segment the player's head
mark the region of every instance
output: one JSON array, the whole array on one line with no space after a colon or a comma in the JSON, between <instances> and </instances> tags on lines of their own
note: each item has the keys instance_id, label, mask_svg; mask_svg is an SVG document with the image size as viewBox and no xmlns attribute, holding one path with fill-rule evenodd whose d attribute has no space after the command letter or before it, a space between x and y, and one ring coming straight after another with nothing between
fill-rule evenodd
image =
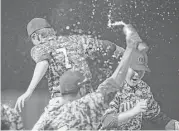
<instances>
[{"instance_id":1,"label":"player's head","mask_svg":"<svg viewBox=\"0 0 179 131\"><path fill-rule=\"evenodd\" d=\"M147 63L148 65L148 58L146 53L144 52L139 52L137 49L134 53L133 51L132 63L129 69L128 70L126 77L126 82L131 86L136 86L141 79L143 78L146 71L149 72L150 72L150 68L149 70Z\"/></svg>"},{"instance_id":2,"label":"player's head","mask_svg":"<svg viewBox=\"0 0 179 131\"><path fill-rule=\"evenodd\" d=\"M31 20L27 25L27 31L28 35L31 39L34 45L37 45L44 42L50 38L50 37L54 37L56 34L56 33L49 23L47 22L48 21L42 18L35 18Z\"/></svg>"},{"instance_id":3,"label":"player's head","mask_svg":"<svg viewBox=\"0 0 179 131\"><path fill-rule=\"evenodd\" d=\"M85 78L82 73L78 71L69 70L63 74L60 79L60 91L62 96L65 97L70 97L76 99L82 97L81 93L80 92L81 85Z\"/></svg>"}]
</instances>

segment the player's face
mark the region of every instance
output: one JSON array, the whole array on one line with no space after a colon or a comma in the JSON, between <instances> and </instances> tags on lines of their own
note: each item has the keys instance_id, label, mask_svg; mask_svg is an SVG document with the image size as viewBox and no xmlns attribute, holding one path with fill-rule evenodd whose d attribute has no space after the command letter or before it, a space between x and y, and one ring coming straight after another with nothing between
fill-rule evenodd
<instances>
[{"instance_id":1,"label":"player's face","mask_svg":"<svg viewBox=\"0 0 179 131\"><path fill-rule=\"evenodd\" d=\"M52 28L44 28L39 30L38 30L31 35L31 39L34 45L37 45L46 41L50 39L48 38L54 38L56 34L55 30Z\"/></svg>"},{"instance_id":2,"label":"player's face","mask_svg":"<svg viewBox=\"0 0 179 131\"><path fill-rule=\"evenodd\" d=\"M31 36L31 40L34 45L37 45L41 43L41 41L39 37L36 33L33 33Z\"/></svg>"},{"instance_id":3,"label":"player's face","mask_svg":"<svg viewBox=\"0 0 179 131\"><path fill-rule=\"evenodd\" d=\"M126 82L131 86L136 86L140 80L144 77L145 71L143 70L134 70L131 68L129 68L126 76Z\"/></svg>"}]
</instances>

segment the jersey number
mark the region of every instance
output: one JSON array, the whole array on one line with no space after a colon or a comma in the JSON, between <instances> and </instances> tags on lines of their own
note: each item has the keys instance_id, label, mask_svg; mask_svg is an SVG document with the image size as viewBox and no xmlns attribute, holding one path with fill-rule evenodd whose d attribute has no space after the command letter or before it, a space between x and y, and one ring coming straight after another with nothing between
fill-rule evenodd
<instances>
[{"instance_id":1,"label":"jersey number","mask_svg":"<svg viewBox=\"0 0 179 131\"><path fill-rule=\"evenodd\" d=\"M57 49L58 54L60 52L62 52L64 54L65 58L65 67L67 68L71 68L72 66L69 62L69 60L67 54L66 48L61 48Z\"/></svg>"}]
</instances>

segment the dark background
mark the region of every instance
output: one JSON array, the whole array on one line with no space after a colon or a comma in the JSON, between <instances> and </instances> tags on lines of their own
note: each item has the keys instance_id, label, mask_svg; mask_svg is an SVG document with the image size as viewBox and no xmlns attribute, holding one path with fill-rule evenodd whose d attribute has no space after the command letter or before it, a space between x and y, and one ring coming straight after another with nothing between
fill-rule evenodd
<instances>
[{"instance_id":1,"label":"dark background","mask_svg":"<svg viewBox=\"0 0 179 131\"><path fill-rule=\"evenodd\" d=\"M179 4L178 0L113 0L109 1L105 0L37 0L2 0L1 4L2 8L1 15L2 38L1 51L2 76L1 83L2 81L1 92L2 94L1 99L3 103L9 104L13 107L18 97L25 92L31 79L35 65L30 56L30 50L33 45L27 38L26 27L27 23L34 17L39 17L46 18L53 26L57 31L57 33L65 35L77 33L84 34L89 34L97 37L101 39L106 39L111 41L125 48L124 38L121 32L121 27L107 28L107 17L109 10L112 10L112 22L121 20L134 26L143 40L147 43L150 49L148 53L149 57L149 67L151 68L152 72L144 77L144 79L150 86L156 100L160 103L162 110L169 116L175 119L179 120L179 50L179 8L178 10ZM31 129L35 122L37 121L49 99L49 96L46 79L43 79L40 83L32 96L23 109L22 116L26 129ZM152 125L148 123L144 123L144 129L165 129L157 125Z\"/></svg>"}]
</instances>

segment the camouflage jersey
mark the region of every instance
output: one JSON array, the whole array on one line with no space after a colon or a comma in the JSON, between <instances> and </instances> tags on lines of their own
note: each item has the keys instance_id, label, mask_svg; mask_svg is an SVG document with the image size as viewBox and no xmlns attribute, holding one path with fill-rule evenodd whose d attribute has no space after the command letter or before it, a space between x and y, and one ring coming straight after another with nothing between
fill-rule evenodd
<instances>
[{"instance_id":1,"label":"camouflage jersey","mask_svg":"<svg viewBox=\"0 0 179 131\"><path fill-rule=\"evenodd\" d=\"M14 109L10 107L11 106L5 104L1 104L1 130L23 130L23 126L22 119L18 112Z\"/></svg>"},{"instance_id":2,"label":"camouflage jersey","mask_svg":"<svg viewBox=\"0 0 179 131\"><path fill-rule=\"evenodd\" d=\"M136 87L130 87L127 83L123 86L122 91L118 92L115 97L111 102L109 106L109 109L106 110L101 125L102 125L101 129L112 130L139 130L141 129L142 119L150 120L154 122L158 122L159 125L162 120L165 126L171 119L161 112L160 111L160 107L156 101L154 99L151 90L150 92L150 87L144 82L141 80L137 85ZM147 99L147 106L148 108L146 112L142 113L140 113L136 115L130 119L119 123L117 118L118 114L126 111L134 107L139 100L141 100L142 99Z\"/></svg>"},{"instance_id":3,"label":"camouflage jersey","mask_svg":"<svg viewBox=\"0 0 179 131\"><path fill-rule=\"evenodd\" d=\"M48 84L49 90L52 95L57 92L59 93L60 92L59 87L59 80L61 75L66 71L71 68L72 68L79 71L83 73L85 77L87 82L84 85L86 89L86 93L93 92L100 83L101 82L105 80L106 77L104 78L100 78L100 82L99 81L97 86L95 81L93 85L92 83L91 80L92 76L91 71L93 67L91 65L89 69L89 66L90 62L96 62L103 63L106 59L107 58L112 58L112 56L117 58L118 55L114 55L116 54L117 50L121 50L123 48L118 47L114 44L108 41L102 40L98 40L89 36L83 35L82 36L78 35L74 35L70 36L62 36L55 38L57 39L50 40L44 43L34 46L31 51L31 55L34 61L37 63L43 60L48 60L49 64L49 67L46 73L46 77L48 80ZM107 74L109 75L103 74L103 76L109 76L112 72L114 72L110 69L110 73ZM93 80L99 79L95 77L94 75ZM108 69L109 70L108 66L106 69ZM93 65L95 64L90 64Z\"/></svg>"},{"instance_id":4,"label":"camouflage jersey","mask_svg":"<svg viewBox=\"0 0 179 131\"><path fill-rule=\"evenodd\" d=\"M87 130L93 130L97 129L103 115L108 106L109 102L113 99L110 99L112 95L113 97L117 91L119 87L115 82L113 79L109 78L108 79L103 82L103 83L99 85L98 89L95 92L87 94L87 95L79 99L72 101L64 102L64 105L57 96L57 98L53 98L47 107L45 111L41 117L32 130L57 130L64 127L67 127L67 131L68 129Z\"/></svg>"}]
</instances>

